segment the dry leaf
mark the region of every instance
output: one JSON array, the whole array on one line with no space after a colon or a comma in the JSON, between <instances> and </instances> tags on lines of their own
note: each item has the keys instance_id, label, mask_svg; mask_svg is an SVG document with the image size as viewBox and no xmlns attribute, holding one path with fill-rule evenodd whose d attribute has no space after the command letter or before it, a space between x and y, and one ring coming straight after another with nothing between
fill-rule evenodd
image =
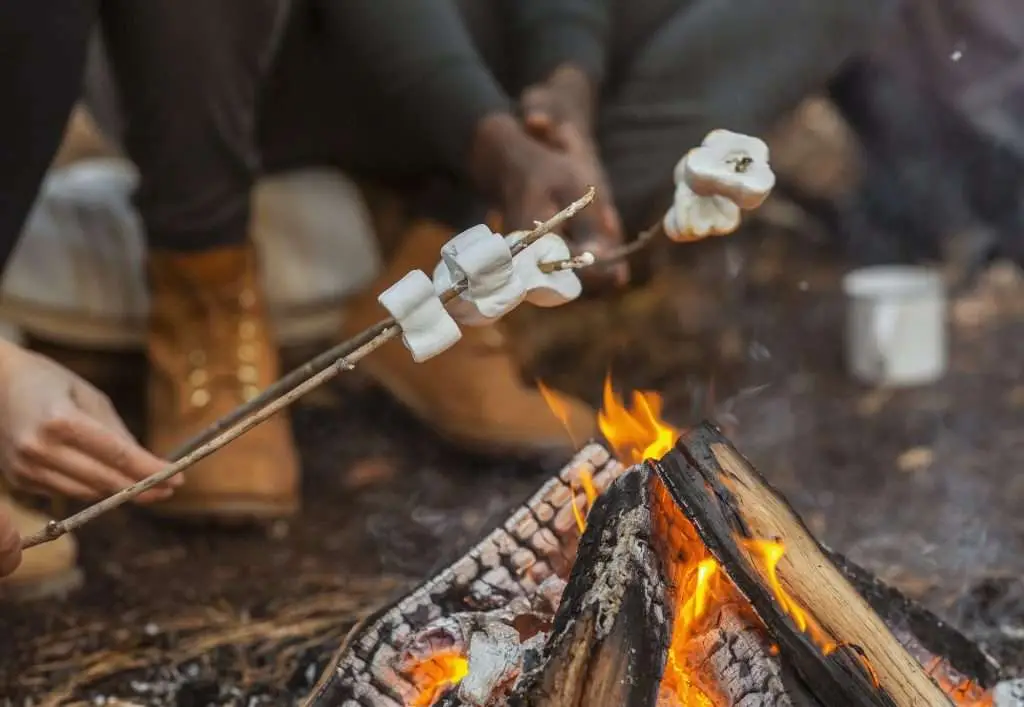
<instances>
[{"instance_id":1,"label":"dry leaf","mask_svg":"<svg viewBox=\"0 0 1024 707\"><path fill-rule=\"evenodd\" d=\"M931 448L923 446L919 446L908 449L899 456L897 460L897 467L903 472L909 473L924 470L931 466L934 460L934 452Z\"/></svg>"}]
</instances>

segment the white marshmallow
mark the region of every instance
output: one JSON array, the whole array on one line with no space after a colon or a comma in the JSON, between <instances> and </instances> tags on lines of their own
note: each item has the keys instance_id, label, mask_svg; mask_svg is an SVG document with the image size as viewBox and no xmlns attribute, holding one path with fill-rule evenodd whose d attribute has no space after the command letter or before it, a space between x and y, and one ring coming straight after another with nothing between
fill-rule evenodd
<instances>
[{"instance_id":1,"label":"white marshmallow","mask_svg":"<svg viewBox=\"0 0 1024 707\"><path fill-rule=\"evenodd\" d=\"M441 263L435 271L435 289L444 290L454 282L465 279L468 287L459 297L473 306L477 314L472 314L462 306L451 307L450 311L466 324L473 325L483 322L496 321L519 305L526 297L526 290L515 270L509 245L503 237L481 224L459 234L447 242L441 249Z\"/></svg>"},{"instance_id":2,"label":"white marshmallow","mask_svg":"<svg viewBox=\"0 0 1024 707\"><path fill-rule=\"evenodd\" d=\"M741 214L739 206L725 196L698 196L682 181L677 185L673 204L664 217L663 224L666 235L675 242L686 242L698 240L714 235L726 235L736 230L741 223Z\"/></svg>"},{"instance_id":3,"label":"white marshmallow","mask_svg":"<svg viewBox=\"0 0 1024 707\"><path fill-rule=\"evenodd\" d=\"M707 197L719 196L728 198L744 210L756 209L765 201L775 184L775 176L769 164L769 148L765 142L757 138L725 130L714 130L707 135L700 147L690 150L677 165L674 174L677 184L684 183L697 195Z\"/></svg>"},{"instance_id":4,"label":"white marshmallow","mask_svg":"<svg viewBox=\"0 0 1024 707\"><path fill-rule=\"evenodd\" d=\"M582 294L582 283L574 271L569 269L552 272L544 272L539 267L539 263L563 261L571 258L571 252L568 246L560 236L550 233L543 236L516 255L514 259L514 267L527 292L526 300L535 306L546 307L555 307L574 300ZM513 245L524 236L526 231L510 234L506 239Z\"/></svg>"},{"instance_id":5,"label":"white marshmallow","mask_svg":"<svg viewBox=\"0 0 1024 707\"><path fill-rule=\"evenodd\" d=\"M478 327L492 324L495 320L482 315L475 304L471 301L460 296L449 301L446 306L448 311L458 323L464 326ZM436 294L440 295L445 291L451 288L454 283L447 265L441 260L435 268L433 275L433 282Z\"/></svg>"},{"instance_id":6,"label":"white marshmallow","mask_svg":"<svg viewBox=\"0 0 1024 707\"><path fill-rule=\"evenodd\" d=\"M462 335L458 326L441 301L430 278L421 270L414 270L379 295L378 301L393 317L402 331L402 340L416 362L422 362L440 354L458 342Z\"/></svg>"}]
</instances>

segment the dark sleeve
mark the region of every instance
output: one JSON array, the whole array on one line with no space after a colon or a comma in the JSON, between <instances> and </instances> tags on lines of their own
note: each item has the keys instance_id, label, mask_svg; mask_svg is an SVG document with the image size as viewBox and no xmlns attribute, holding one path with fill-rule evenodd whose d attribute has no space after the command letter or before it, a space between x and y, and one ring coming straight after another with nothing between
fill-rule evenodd
<instances>
[{"instance_id":1,"label":"dark sleeve","mask_svg":"<svg viewBox=\"0 0 1024 707\"><path fill-rule=\"evenodd\" d=\"M522 47L520 79L524 86L543 81L560 65L570 63L585 71L595 85L600 85L605 75L606 45L610 30L610 0L508 0L508 16L515 46Z\"/></svg>"},{"instance_id":2,"label":"dark sleeve","mask_svg":"<svg viewBox=\"0 0 1024 707\"><path fill-rule=\"evenodd\" d=\"M464 171L476 124L486 115L511 110L510 101L476 49L454 2L427 0L327 0L324 7L330 31L361 58L362 69L371 73L393 108L410 117L410 126L421 126L423 136L452 169Z\"/></svg>"}]
</instances>

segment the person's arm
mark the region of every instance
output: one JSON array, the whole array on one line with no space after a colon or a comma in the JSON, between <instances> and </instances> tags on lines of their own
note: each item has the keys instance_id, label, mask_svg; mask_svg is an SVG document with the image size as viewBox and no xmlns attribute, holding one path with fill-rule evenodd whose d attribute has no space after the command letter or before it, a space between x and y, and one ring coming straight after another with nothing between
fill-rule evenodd
<instances>
[{"instance_id":1,"label":"person's arm","mask_svg":"<svg viewBox=\"0 0 1024 707\"><path fill-rule=\"evenodd\" d=\"M448 166L459 173L466 172L475 135L484 118L511 114L511 102L476 50L454 2L427 0L329 0L323 5L330 32L361 58L361 68L371 74L392 106L411 118L410 126L422 125L422 134Z\"/></svg>"},{"instance_id":2,"label":"person's arm","mask_svg":"<svg viewBox=\"0 0 1024 707\"><path fill-rule=\"evenodd\" d=\"M519 79L523 87L547 81L558 68L572 67L583 72L595 90L599 87L605 75L606 45L610 30L610 0L510 0L508 12L509 28L514 45L520 53L519 61L520 69Z\"/></svg>"}]
</instances>

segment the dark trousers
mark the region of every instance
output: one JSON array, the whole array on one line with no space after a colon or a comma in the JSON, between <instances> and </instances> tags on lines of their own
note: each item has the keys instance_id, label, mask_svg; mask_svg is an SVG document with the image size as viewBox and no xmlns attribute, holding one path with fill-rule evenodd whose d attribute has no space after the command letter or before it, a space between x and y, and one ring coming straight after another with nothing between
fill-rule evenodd
<instances>
[{"instance_id":1,"label":"dark trousers","mask_svg":"<svg viewBox=\"0 0 1024 707\"><path fill-rule=\"evenodd\" d=\"M0 3L0 89L8 98L0 117L0 244L0 269L8 262L44 175L58 148L68 119L81 91L89 43L99 21L118 88L116 99L123 119L125 149L142 174L137 201L152 248L185 250L244 239L247 229L250 189L258 169L255 135L256 97L286 18L288 0L10 0Z\"/></svg>"},{"instance_id":2,"label":"dark trousers","mask_svg":"<svg viewBox=\"0 0 1024 707\"><path fill-rule=\"evenodd\" d=\"M9 139L27 142L21 165L4 173L12 180L10 215L0 214L0 249L7 255L72 104L91 27L99 17L117 86L124 127L123 142L142 174L137 202L152 248L189 250L243 242L246 235L250 188L261 165L271 171L310 166L334 166L360 177L400 184L422 184L443 170L440 161L410 136L409 124L423 117L397 114L367 81L357 60L332 36L319 14L319 0L296 0L282 48L269 70L289 0L55 0L46 3L12 0L0 12L19 15L2 23L0 38L9 34L24 44L18 65L1 61L5 79L28 84L27 95L47 95L43 101L15 101L3 114ZM617 202L630 231L645 226L665 207L675 161L714 127L761 134L774 119L816 89L867 42L891 0L614 0L608 76L599 108L598 139ZM513 81L517 57L530 48L514 46L502 35L503 20L516 0L458 0L469 30L490 68L513 98L523 89ZM36 34L19 35L22 24Z\"/></svg>"},{"instance_id":3,"label":"dark trousers","mask_svg":"<svg viewBox=\"0 0 1024 707\"><path fill-rule=\"evenodd\" d=\"M630 233L649 225L667 205L675 162L713 129L720 127L758 135L808 94L823 87L847 59L861 50L886 17L887 0L614 0L608 75L599 106L597 137L616 201ZM358 177L415 184L442 169L439 161L404 128L411 116L397 115L366 81L358 63L324 25L315 0L296 8L266 89L260 132L265 168L274 171L310 165L335 166ZM514 82L516 56L530 47L515 46L502 34L503 18L515 0L428 0L457 3L480 54L511 97L516 98L524 87ZM423 106L423 114L411 120L429 120L430 106Z\"/></svg>"}]
</instances>

